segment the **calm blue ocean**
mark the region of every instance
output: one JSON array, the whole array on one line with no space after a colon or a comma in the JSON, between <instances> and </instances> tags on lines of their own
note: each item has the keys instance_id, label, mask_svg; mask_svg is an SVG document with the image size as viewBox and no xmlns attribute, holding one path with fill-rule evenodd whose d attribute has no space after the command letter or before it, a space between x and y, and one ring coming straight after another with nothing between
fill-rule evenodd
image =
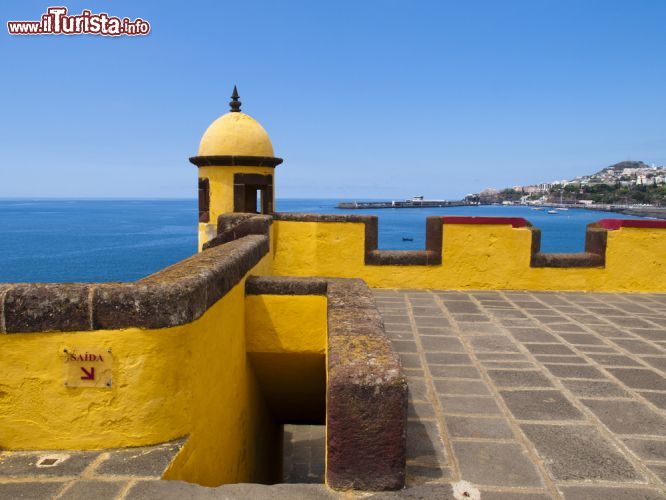
<instances>
[{"instance_id":1,"label":"calm blue ocean","mask_svg":"<svg viewBox=\"0 0 666 500\"><path fill-rule=\"evenodd\" d=\"M78 282L136 280L195 253L197 242L197 200L0 200L0 282ZM585 227L588 223L606 217L628 218L628 216L583 210L570 210L553 215L523 207L509 207L495 206L409 209L341 210L334 208L339 200L290 199L277 201L277 211L289 212L374 214L379 216L379 246L384 249L419 249L424 247L425 217L431 215L513 216L526 218L542 230L542 250L548 252L574 252L583 250ZM414 239L403 242L403 237Z\"/></svg>"}]
</instances>

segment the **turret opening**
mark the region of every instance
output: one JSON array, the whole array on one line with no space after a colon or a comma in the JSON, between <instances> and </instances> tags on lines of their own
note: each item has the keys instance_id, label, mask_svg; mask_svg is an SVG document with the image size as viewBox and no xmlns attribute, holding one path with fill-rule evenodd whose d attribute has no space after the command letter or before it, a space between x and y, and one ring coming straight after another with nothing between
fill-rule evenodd
<instances>
[{"instance_id":1,"label":"turret opening","mask_svg":"<svg viewBox=\"0 0 666 500\"><path fill-rule=\"evenodd\" d=\"M251 174L234 174L234 212L269 214L273 213L273 179L272 175Z\"/></svg>"},{"instance_id":2,"label":"turret opening","mask_svg":"<svg viewBox=\"0 0 666 500\"><path fill-rule=\"evenodd\" d=\"M311 425L303 424L299 425L285 424L283 428L283 450L282 483L325 483L325 440L326 434L325 425Z\"/></svg>"},{"instance_id":3,"label":"turret opening","mask_svg":"<svg viewBox=\"0 0 666 500\"><path fill-rule=\"evenodd\" d=\"M198 183L198 194L199 216L199 222L203 222L206 223L210 221L210 184L208 178L199 178Z\"/></svg>"}]
</instances>

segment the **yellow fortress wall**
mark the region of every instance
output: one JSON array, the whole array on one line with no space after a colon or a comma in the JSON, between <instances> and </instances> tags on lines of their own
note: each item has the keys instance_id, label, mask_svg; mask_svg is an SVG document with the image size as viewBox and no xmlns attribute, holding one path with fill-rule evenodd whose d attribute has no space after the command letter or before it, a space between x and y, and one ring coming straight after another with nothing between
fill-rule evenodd
<instances>
[{"instance_id":1,"label":"yellow fortress wall","mask_svg":"<svg viewBox=\"0 0 666 500\"><path fill-rule=\"evenodd\" d=\"M0 386L0 447L8 449L95 449L145 445L168 441L187 435L188 440L166 473L168 478L192 481L209 486L232 482L269 482L278 479L274 458L280 446L280 431L267 409L246 354L244 277L194 321L169 328L128 328L90 331L13 333L0 335L0 372L4 374ZM63 348L111 349L113 356L113 383L111 388L73 388L65 386ZM200 258L221 262L223 269L230 269L224 262L230 258L249 263L244 250L253 251L263 237L265 256L245 274L271 274L271 261L266 237L251 236L248 243L238 241L190 259L165 271L186 279L189 271L201 267Z\"/></svg>"},{"instance_id":2,"label":"yellow fortress wall","mask_svg":"<svg viewBox=\"0 0 666 500\"><path fill-rule=\"evenodd\" d=\"M274 274L279 275L360 277L372 287L388 288L481 289L507 289L595 291L654 292L666 291L666 231L655 222L655 227L622 227L608 231L604 267L532 267L530 263L532 254L532 230L528 227L513 227L508 223L477 223L443 224L443 245L441 265L366 265L366 228L363 222L323 222L284 220L277 219L274 223Z\"/></svg>"}]
</instances>

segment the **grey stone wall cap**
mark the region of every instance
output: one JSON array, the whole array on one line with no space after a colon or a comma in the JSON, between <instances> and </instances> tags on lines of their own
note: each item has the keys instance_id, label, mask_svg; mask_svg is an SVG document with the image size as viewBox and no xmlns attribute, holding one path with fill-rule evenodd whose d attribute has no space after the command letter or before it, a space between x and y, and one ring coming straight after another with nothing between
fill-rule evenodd
<instances>
[{"instance_id":1,"label":"grey stone wall cap","mask_svg":"<svg viewBox=\"0 0 666 500\"><path fill-rule=\"evenodd\" d=\"M89 330L91 326L89 296L92 285L76 283L54 284L40 284L20 283L8 288L3 298L2 315L2 322L4 333L20 333L62 331Z\"/></svg>"},{"instance_id":2,"label":"grey stone wall cap","mask_svg":"<svg viewBox=\"0 0 666 500\"><path fill-rule=\"evenodd\" d=\"M19 333L61 331L81 331L138 327L155 329L181 325L195 320L239 282L269 251L268 235L249 235L242 238L194 255L136 282L124 283L111 283L3 284L0 288L0 325L3 333Z\"/></svg>"},{"instance_id":3,"label":"grey stone wall cap","mask_svg":"<svg viewBox=\"0 0 666 500\"><path fill-rule=\"evenodd\" d=\"M327 291L327 280L322 278L308 277L281 277L267 276L263 277L253 276L246 279L246 286L245 290L247 295L258 295L262 294L271 295L326 295Z\"/></svg>"},{"instance_id":4,"label":"grey stone wall cap","mask_svg":"<svg viewBox=\"0 0 666 500\"><path fill-rule=\"evenodd\" d=\"M398 356L385 333L383 323L370 290L361 279L329 279L327 292L328 316L327 378L327 483L331 488L344 490L353 489L371 491L397 490L403 487L405 479L407 405L408 389Z\"/></svg>"}]
</instances>

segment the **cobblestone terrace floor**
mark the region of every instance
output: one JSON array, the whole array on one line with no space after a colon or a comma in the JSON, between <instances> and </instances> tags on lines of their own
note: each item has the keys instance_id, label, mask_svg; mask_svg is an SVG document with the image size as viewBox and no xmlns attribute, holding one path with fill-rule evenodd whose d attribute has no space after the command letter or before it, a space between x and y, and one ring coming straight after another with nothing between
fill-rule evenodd
<instances>
[{"instance_id":1,"label":"cobblestone terrace floor","mask_svg":"<svg viewBox=\"0 0 666 500\"><path fill-rule=\"evenodd\" d=\"M412 486L428 482L456 483L465 480L486 499L566 498L571 499L623 499L666 498L666 295L503 292L376 291L375 295L389 335L402 360L409 381L408 480Z\"/></svg>"}]
</instances>

